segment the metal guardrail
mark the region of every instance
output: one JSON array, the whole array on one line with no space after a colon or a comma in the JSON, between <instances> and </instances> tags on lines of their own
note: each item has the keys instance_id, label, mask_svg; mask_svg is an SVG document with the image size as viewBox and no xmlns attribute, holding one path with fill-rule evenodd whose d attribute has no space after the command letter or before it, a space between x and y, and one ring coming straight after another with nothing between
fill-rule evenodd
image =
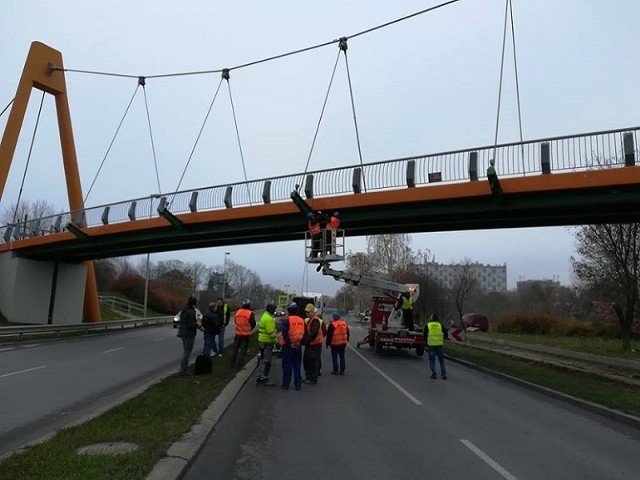
<instances>
[{"instance_id":1,"label":"metal guardrail","mask_svg":"<svg viewBox=\"0 0 640 480\"><path fill-rule=\"evenodd\" d=\"M169 323L173 321L173 316L162 316L164 317L143 318L127 320L91 323L71 324L35 325L0 327L0 337L18 337L22 341L25 337L46 334L53 334L60 335L61 333L78 332L85 333L114 330L123 330L126 328L136 328L144 326Z\"/></svg>"},{"instance_id":2,"label":"metal guardrail","mask_svg":"<svg viewBox=\"0 0 640 480\"><path fill-rule=\"evenodd\" d=\"M117 312L136 316L143 317L145 313L144 305L133 301L114 296L103 295L99 295L99 302Z\"/></svg>"},{"instance_id":3,"label":"metal guardrail","mask_svg":"<svg viewBox=\"0 0 640 480\"><path fill-rule=\"evenodd\" d=\"M608 168L620 168L626 165L634 165L640 152L637 147L639 127L547 138L417 156L311 172L201 188L139 198L25 221L0 227L0 236L5 242L63 231L68 224L80 228L146 219L158 215L158 210L164 208L175 214L290 201L290 193L297 184L308 199L356 193L424 186L434 182L447 183L474 181L485 177L490 160L495 159L495 169L500 178Z\"/></svg>"}]
</instances>

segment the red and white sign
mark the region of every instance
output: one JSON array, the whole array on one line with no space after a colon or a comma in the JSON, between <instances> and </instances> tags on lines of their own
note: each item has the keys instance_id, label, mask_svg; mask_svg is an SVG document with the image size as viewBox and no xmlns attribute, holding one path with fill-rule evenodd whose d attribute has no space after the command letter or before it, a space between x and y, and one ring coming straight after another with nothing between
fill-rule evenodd
<instances>
[{"instance_id":1,"label":"red and white sign","mask_svg":"<svg viewBox=\"0 0 640 480\"><path fill-rule=\"evenodd\" d=\"M455 329L450 329L448 332L449 340L453 342L460 343L464 343L464 330L461 328L453 328Z\"/></svg>"}]
</instances>

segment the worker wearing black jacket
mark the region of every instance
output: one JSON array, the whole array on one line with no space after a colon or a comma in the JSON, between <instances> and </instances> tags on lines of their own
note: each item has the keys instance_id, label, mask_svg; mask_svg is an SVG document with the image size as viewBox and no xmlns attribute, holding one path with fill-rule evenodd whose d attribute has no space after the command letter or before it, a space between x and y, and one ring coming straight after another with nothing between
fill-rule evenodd
<instances>
[{"instance_id":1,"label":"worker wearing black jacket","mask_svg":"<svg viewBox=\"0 0 640 480\"><path fill-rule=\"evenodd\" d=\"M202 323L203 335L204 341L202 354L208 357L212 355L212 351L216 352L215 343L215 339L216 335L219 335L222 324L222 321L220 316L216 310L214 303L210 303L207 311L203 314Z\"/></svg>"},{"instance_id":2,"label":"worker wearing black jacket","mask_svg":"<svg viewBox=\"0 0 640 480\"><path fill-rule=\"evenodd\" d=\"M181 359L179 375L187 377L189 360L194 346L198 325L196 318L195 308L197 304L197 299L193 297L190 297L180 313L180 324L177 336L182 339L183 347L183 354Z\"/></svg>"}]
</instances>

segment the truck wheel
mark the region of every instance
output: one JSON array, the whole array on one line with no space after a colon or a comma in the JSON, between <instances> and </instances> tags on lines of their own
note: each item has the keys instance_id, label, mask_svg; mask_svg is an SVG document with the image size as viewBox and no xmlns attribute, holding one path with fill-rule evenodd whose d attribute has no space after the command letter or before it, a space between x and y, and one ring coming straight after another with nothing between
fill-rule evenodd
<instances>
[{"instance_id":1,"label":"truck wheel","mask_svg":"<svg viewBox=\"0 0 640 480\"><path fill-rule=\"evenodd\" d=\"M381 354L383 350L383 346L381 342L377 341L375 343L375 353L377 354Z\"/></svg>"},{"instance_id":2,"label":"truck wheel","mask_svg":"<svg viewBox=\"0 0 640 480\"><path fill-rule=\"evenodd\" d=\"M371 338L370 338L368 342L370 347L374 347L375 345L375 341L373 337Z\"/></svg>"},{"instance_id":3,"label":"truck wheel","mask_svg":"<svg viewBox=\"0 0 640 480\"><path fill-rule=\"evenodd\" d=\"M420 346L416 347L416 352L417 356L422 357L424 354L425 350L424 346Z\"/></svg>"}]
</instances>

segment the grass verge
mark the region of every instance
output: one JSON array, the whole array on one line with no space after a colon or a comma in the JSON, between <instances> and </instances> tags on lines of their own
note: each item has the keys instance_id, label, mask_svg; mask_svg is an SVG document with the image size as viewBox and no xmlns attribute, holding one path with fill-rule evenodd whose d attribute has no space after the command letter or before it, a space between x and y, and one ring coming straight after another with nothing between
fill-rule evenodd
<instances>
[{"instance_id":1,"label":"grass verge","mask_svg":"<svg viewBox=\"0 0 640 480\"><path fill-rule=\"evenodd\" d=\"M516 359L459 345L446 344L446 354L504 374L508 375L598 404L636 416L640 416L640 388L624 385L587 374L576 372L570 372L549 366L543 366L531 361Z\"/></svg>"},{"instance_id":2,"label":"grass verge","mask_svg":"<svg viewBox=\"0 0 640 480\"><path fill-rule=\"evenodd\" d=\"M196 422L202 413L236 374L236 370L228 367L232 348L227 347L222 357L213 358L213 375L183 377L171 376L154 385L140 395L83 424L62 430L49 440L5 459L0 462L0 478L16 480L38 479L57 480L123 480L144 479L173 443L181 438ZM139 449L132 453L116 455L81 455L76 453L77 449L86 445L103 442L131 442L137 444ZM257 336L253 335L246 361L253 362L257 351Z\"/></svg>"},{"instance_id":3,"label":"grass verge","mask_svg":"<svg viewBox=\"0 0 640 480\"><path fill-rule=\"evenodd\" d=\"M522 343L534 344L592 354L636 360L640 360L640 342L636 340L632 340L631 345L633 351L622 351L622 341L618 339L608 339L597 337L576 337L541 335L529 335L503 334L495 332L485 332L483 333L472 333L469 337L478 336L488 336L492 338L500 339Z\"/></svg>"}]
</instances>

